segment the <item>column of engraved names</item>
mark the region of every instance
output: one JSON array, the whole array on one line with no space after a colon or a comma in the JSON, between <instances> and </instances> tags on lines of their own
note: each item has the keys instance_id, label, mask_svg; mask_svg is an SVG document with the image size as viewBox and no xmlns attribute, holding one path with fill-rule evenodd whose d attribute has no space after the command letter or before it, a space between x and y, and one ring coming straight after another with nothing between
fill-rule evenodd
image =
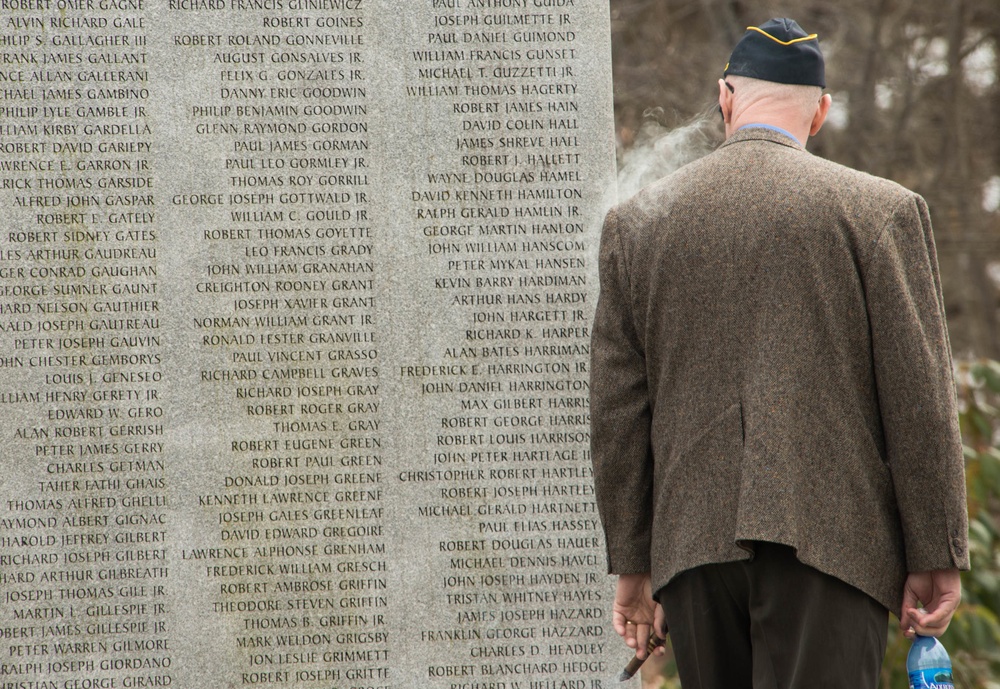
<instances>
[{"instance_id":1,"label":"column of engraved names","mask_svg":"<svg viewBox=\"0 0 1000 689\"><path fill-rule=\"evenodd\" d=\"M245 684L306 683L384 678L388 675L384 622L386 561L382 519L379 359L376 326L374 229L368 216L368 141L365 15L357 2L281 3L226 3L213 23L191 22L192 32L173 36L175 47L208 55L212 88L188 106L193 132L227 151L222 164L223 186L208 192L185 190L176 203L213 207L219 220L199 233L209 259L195 288L201 308L193 322L206 360L200 384L222 393L241 430L228 440L229 468L198 501L215 509L218 547L187 550L183 558L197 561L216 594L213 612L239 618L239 637L229 640L246 658L240 680Z\"/></svg>"},{"instance_id":2,"label":"column of engraved names","mask_svg":"<svg viewBox=\"0 0 1000 689\"><path fill-rule=\"evenodd\" d=\"M500 679L522 673L592 674L595 669L586 657L603 650L603 604L596 571L598 540L588 458L586 362L589 353L586 246L580 208L583 202L575 63L579 59L572 2L434 2L438 12L426 34L426 44L410 53L417 82L407 88L408 96L438 108L443 101L454 125L451 165L426 171L412 192L414 219L436 273L432 279L434 296L445 307L463 314L466 325L458 339L443 348L439 366L402 368L402 376L419 378L422 391L452 413L436 418L433 468L403 478L428 482L439 502L417 508L424 518L466 518L473 528L468 538L436 542L441 562L443 595L453 615L447 627L422 632L425 642L465 642L469 652L462 664L429 664L429 678L476 677Z\"/></svg>"},{"instance_id":3,"label":"column of engraved names","mask_svg":"<svg viewBox=\"0 0 1000 689\"><path fill-rule=\"evenodd\" d=\"M73 683L84 677L126 686L155 679L169 681L170 655L167 622L167 523L163 452L156 222L146 105L149 96L143 2L41 1L4 3L0 29L0 111L0 191L6 208L0 257L0 316L3 320L4 415L17 421L4 425L8 466L25 468L8 483L20 489L4 497L0 522L0 576L3 582L3 679Z\"/></svg>"}]
</instances>

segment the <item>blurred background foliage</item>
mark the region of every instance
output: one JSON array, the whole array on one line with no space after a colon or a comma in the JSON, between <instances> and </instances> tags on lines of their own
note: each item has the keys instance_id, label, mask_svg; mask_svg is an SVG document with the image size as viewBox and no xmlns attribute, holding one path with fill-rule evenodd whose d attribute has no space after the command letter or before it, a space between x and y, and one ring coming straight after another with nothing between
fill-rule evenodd
<instances>
[{"instance_id":1,"label":"blurred background foliage","mask_svg":"<svg viewBox=\"0 0 1000 689\"><path fill-rule=\"evenodd\" d=\"M826 126L808 145L813 153L896 181L926 197L932 213L956 371L967 466L972 571L963 575L963 604L942 640L953 657L958 688L1000 689L1000 363L1000 228L1000 0L785 0L779 3L744 0L610 0L616 124L620 170L637 178L638 170L655 178L709 151L723 139L723 128L715 111L718 80L733 45L748 27L778 16L794 17L807 31L818 33L827 62L827 84L835 105ZM905 657L909 644L892 625L882 680L884 689L906 689ZM678 687L674 665L668 659L659 678L647 671L644 686Z\"/></svg>"},{"instance_id":2,"label":"blurred background foliage","mask_svg":"<svg viewBox=\"0 0 1000 689\"><path fill-rule=\"evenodd\" d=\"M835 105L825 127L808 145L817 155L897 181L926 197L932 212L953 350L960 359L984 357L1000 361L1000 45L1000 0L785 0L778 2L743 0L610 0L611 9L615 112L620 161L644 147L683 158L704 153L723 138L721 122L714 111L691 128L693 119L709 113L717 98L717 83L731 50L748 25L757 25L776 15L794 18L808 31L818 33L827 63L827 85Z\"/></svg>"},{"instance_id":3,"label":"blurred background foliage","mask_svg":"<svg viewBox=\"0 0 1000 689\"><path fill-rule=\"evenodd\" d=\"M965 447L969 509L971 570L962 574L963 596L961 606L942 640L952 657L955 671L956 686L989 689L1000 689L1000 362L986 360L960 363L956 370L960 408L960 419ZM895 670L902 665L887 654L883 685L890 689L907 689L906 679ZM890 649L904 659L907 646L897 641Z\"/></svg>"}]
</instances>

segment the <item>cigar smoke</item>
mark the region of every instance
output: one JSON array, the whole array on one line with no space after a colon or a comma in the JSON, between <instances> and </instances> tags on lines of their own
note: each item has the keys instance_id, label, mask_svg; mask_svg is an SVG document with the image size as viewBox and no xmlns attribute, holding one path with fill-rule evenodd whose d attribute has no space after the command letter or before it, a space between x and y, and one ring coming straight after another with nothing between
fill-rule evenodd
<instances>
[{"instance_id":1,"label":"cigar smoke","mask_svg":"<svg viewBox=\"0 0 1000 689\"><path fill-rule=\"evenodd\" d=\"M706 110L687 123L672 129L665 127L659 120L663 113L661 108L653 108L644 112L644 121L636 137L634 144L622 153L617 182L619 203L624 202L645 186L659 179L686 164L706 155L714 149L720 139L719 114L713 110Z\"/></svg>"}]
</instances>

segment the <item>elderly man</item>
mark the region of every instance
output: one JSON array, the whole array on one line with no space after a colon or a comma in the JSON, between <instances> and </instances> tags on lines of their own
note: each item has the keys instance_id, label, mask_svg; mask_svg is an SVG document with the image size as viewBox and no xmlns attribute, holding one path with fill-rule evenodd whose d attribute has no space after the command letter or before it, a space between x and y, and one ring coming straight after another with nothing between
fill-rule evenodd
<instances>
[{"instance_id":1,"label":"elderly man","mask_svg":"<svg viewBox=\"0 0 1000 689\"><path fill-rule=\"evenodd\" d=\"M597 499L606 536L610 572L620 575L613 613L614 627L641 656L653 624L669 630L684 689L754 687L876 687L886 642L887 609L896 612L905 634L939 635L947 626L960 598L959 570L968 567L964 469L949 346L930 220L924 200L899 185L813 157L803 146L822 126L830 108L818 39L787 18L749 28L734 50L718 87L727 140L716 152L679 170L607 214L600 249L601 290L593 332L591 388L592 443Z\"/></svg>"}]
</instances>

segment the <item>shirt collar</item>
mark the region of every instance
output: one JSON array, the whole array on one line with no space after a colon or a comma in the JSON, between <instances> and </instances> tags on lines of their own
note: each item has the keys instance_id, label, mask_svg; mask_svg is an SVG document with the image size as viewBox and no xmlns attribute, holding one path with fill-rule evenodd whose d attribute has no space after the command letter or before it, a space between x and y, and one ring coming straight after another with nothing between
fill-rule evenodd
<instances>
[{"instance_id":1,"label":"shirt collar","mask_svg":"<svg viewBox=\"0 0 1000 689\"><path fill-rule=\"evenodd\" d=\"M737 131L749 128L762 128L774 131L786 136L802 146L803 144L793 135L785 129L772 125L760 123L752 123L741 126Z\"/></svg>"}]
</instances>

